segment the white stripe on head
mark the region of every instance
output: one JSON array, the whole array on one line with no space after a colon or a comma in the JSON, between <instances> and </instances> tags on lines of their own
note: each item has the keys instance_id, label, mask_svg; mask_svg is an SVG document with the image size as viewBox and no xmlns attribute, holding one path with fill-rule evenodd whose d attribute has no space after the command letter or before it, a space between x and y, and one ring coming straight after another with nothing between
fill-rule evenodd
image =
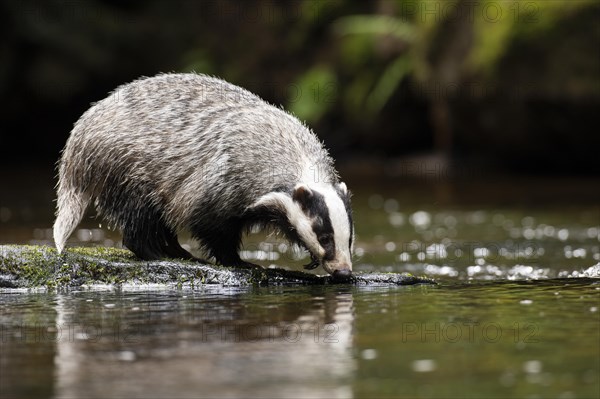
<instances>
[{"instance_id":1,"label":"white stripe on head","mask_svg":"<svg viewBox=\"0 0 600 399\"><path fill-rule=\"evenodd\" d=\"M254 203L252 207L263 206L279 209L286 214L290 223L296 230L296 232L311 252L320 257L324 257L324 250L320 245L317 237L312 228L311 221L303 211L298 203L292 199L289 195L282 192L272 192L261 197L258 201Z\"/></svg>"},{"instance_id":2,"label":"white stripe on head","mask_svg":"<svg viewBox=\"0 0 600 399\"><path fill-rule=\"evenodd\" d=\"M351 228L349 222L348 214L344 204L337 191L330 185L326 186L323 186L318 189L324 197L326 205L328 209L329 215L334 232L334 236L336 251L335 263L344 263L351 267L352 265L349 245Z\"/></svg>"}]
</instances>

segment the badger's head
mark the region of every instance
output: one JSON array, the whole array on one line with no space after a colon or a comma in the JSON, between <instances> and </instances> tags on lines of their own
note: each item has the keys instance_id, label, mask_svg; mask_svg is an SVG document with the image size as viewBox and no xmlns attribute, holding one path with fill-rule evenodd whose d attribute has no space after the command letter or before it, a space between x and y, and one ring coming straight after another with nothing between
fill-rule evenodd
<instances>
[{"instance_id":1,"label":"badger's head","mask_svg":"<svg viewBox=\"0 0 600 399\"><path fill-rule=\"evenodd\" d=\"M313 269L321 265L323 269L336 278L345 280L351 276L352 268L352 253L354 233L350 203L350 195L344 183L326 184L311 184L299 183L289 192L272 192L261 197L254 205L254 209L266 207L280 216L283 223L279 223L291 240L296 242L309 251L312 261L304 268Z\"/></svg>"}]
</instances>

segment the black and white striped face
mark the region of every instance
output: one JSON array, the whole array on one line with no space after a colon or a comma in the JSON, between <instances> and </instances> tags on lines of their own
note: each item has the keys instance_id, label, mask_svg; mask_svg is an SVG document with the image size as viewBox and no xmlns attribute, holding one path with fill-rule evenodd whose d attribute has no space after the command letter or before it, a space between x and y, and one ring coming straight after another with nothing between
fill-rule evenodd
<instances>
[{"instance_id":1,"label":"black and white striped face","mask_svg":"<svg viewBox=\"0 0 600 399\"><path fill-rule=\"evenodd\" d=\"M320 265L329 273L335 276L346 277L350 276L352 269L352 252L354 235L349 193L344 183L332 185L328 184L310 185L302 183L295 186L291 195L278 192L271 193L266 195L258 201L257 205L276 207L284 212L294 236L311 254L312 262L304 268L310 269L315 268Z\"/></svg>"},{"instance_id":2,"label":"black and white striped face","mask_svg":"<svg viewBox=\"0 0 600 399\"><path fill-rule=\"evenodd\" d=\"M353 242L353 227L349 196L345 183L341 183L337 185L323 185L319 187L310 187L304 184L300 184L295 187L292 197L294 206L288 210L288 217L294 226L299 237L311 254L314 261L305 268L314 268L320 264L328 273L332 274L336 271L349 274L352 269L352 261L351 257Z\"/></svg>"}]
</instances>

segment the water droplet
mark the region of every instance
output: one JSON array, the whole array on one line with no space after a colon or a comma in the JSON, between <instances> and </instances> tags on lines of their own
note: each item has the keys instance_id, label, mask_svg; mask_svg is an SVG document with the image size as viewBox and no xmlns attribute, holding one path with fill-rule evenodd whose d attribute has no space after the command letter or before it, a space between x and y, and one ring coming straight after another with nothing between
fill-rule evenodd
<instances>
[{"instance_id":1,"label":"water droplet","mask_svg":"<svg viewBox=\"0 0 600 399\"><path fill-rule=\"evenodd\" d=\"M521 222L523 226L528 227L529 227L533 226L535 221L533 217L529 216L527 216L523 218Z\"/></svg>"},{"instance_id":2,"label":"water droplet","mask_svg":"<svg viewBox=\"0 0 600 399\"><path fill-rule=\"evenodd\" d=\"M435 360L429 359L423 359L419 360L416 360L412 362L411 368L416 372L431 372L437 369L437 364Z\"/></svg>"},{"instance_id":3,"label":"water droplet","mask_svg":"<svg viewBox=\"0 0 600 399\"><path fill-rule=\"evenodd\" d=\"M545 226L544 229L544 235L548 237L550 237L554 236L555 232L555 228L552 226Z\"/></svg>"},{"instance_id":4,"label":"water droplet","mask_svg":"<svg viewBox=\"0 0 600 399\"><path fill-rule=\"evenodd\" d=\"M431 222L431 216L428 212L422 211L417 211L410 216L410 222L413 226L417 227L421 227L425 228L429 226Z\"/></svg>"},{"instance_id":5,"label":"water droplet","mask_svg":"<svg viewBox=\"0 0 600 399\"><path fill-rule=\"evenodd\" d=\"M562 241L566 241L567 240L569 236L569 232L568 230L563 228L564 229L560 229L557 234L558 239Z\"/></svg>"},{"instance_id":6,"label":"water droplet","mask_svg":"<svg viewBox=\"0 0 600 399\"><path fill-rule=\"evenodd\" d=\"M87 340L89 338L87 334L83 332L79 332L74 334L75 339L80 340Z\"/></svg>"},{"instance_id":7,"label":"water droplet","mask_svg":"<svg viewBox=\"0 0 600 399\"><path fill-rule=\"evenodd\" d=\"M585 258L586 256L586 250L583 248L578 248L574 250L573 250L572 254L574 258Z\"/></svg>"},{"instance_id":8,"label":"water droplet","mask_svg":"<svg viewBox=\"0 0 600 399\"><path fill-rule=\"evenodd\" d=\"M134 361L136 358L136 354L132 351L120 351L117 356L118 360L123 361Z\"/></svg>"},{"instance_id":9,"label":"water droplet","mask_svg":"<svg viewBox=\"0 0 600 399\"><path fill-rule=\"evenodd\" d=\"M473 252L475 257L479 258L483 257L487 257L489 254L489 249L482 247L480 248L475 248Z\"/></svg>"},{"instance_id":10,"label":"water droplet","mask_svg":"<svg viewBox=\"0 0 600 399\"><path fill-rule=\"evenodd\" d=\"M442 244L430 244L426 249L427 255L429 258L438 259L443 259L447 257L447 253L446 246Z\"/></svg>"},{"instance_id":11,"label":"water droplet","mask_svg":"<svg viewBox=\"0 0 600 399\"><path fill-rule=\"evenodd\" d=\"M406 262L410 260L410 254L406 252L404 252L398 255L398 260L404 262Z\"/></svg>"},{"instance_id":12,"label":"water droplet","mask_svg":"<svg viewBox=\"0 0 600 399\"><path fill-rule=\"evenodd\" d=\"M397 227L403 226L405 223L405 218L404 214L397 212L392 212L389 217L389 221L392 226Z\"/></svg>"},{"instance_id":13,"label":"water droplet","mask_svg":"<svg viewBox=\"0 0 600 399\"><path fill-rule=\"evenodd\" d=\"M377 351L374 349L366 349L361 352L361 357L366 360L372 360L377 358Z\"/></svg>"},{"instance_id":14,"label":"water droplet","mask_svg":"<svg viewBox=\"0 0 600 399\"><path fill-rule=\"evenodd\" d=\"M536 231L531 228L525 228L522 233L523 237L528 240L531 240L535 238L536 236Z\"/></svg>"},{"instance_id":15,"label":"water droplet","mask_svg":"<svg viewBox=\"0 0 600 399\"><path fill-rule=\"evenodd\" d=\"M542 370L542 362L538 360L531 360L523 363L523 371L530 374L536 374L541 372Z\"/></svg>"}]
</instances>

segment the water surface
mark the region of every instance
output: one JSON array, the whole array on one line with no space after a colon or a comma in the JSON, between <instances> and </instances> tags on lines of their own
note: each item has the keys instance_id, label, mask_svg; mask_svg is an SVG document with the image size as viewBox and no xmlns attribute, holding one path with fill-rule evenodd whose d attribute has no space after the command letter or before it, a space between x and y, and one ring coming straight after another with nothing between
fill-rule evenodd
<instances>
[{"instance_id":1,"label":"water surface","mask_svg":"<svg viewBox=\"0 0 600 399\"><path fill-rule=\"evenodd\" d=\"M379 288L342 286L310 287L208 287L192 290L169 287L91 287L77 291L59 292L6 290L0 293L0 397L130 398L264 397L268 398L297 397L550 398L600 398L600 204L597 184L569 181L564 187L554 182L509 180L459 184L382 184L378 182L354 189L356 231L355 270L409 272L436 277L441 285ZM38 189L22 182L0 198L0 242L51 244L52 197L51 186L39 196L30 193ZM306 256L271 237L256 234L247 239L244 257L258 263L300 267ZM118 233L107 229L97 219L87 218L71 240L70 245L120 245Z\"/></svg>"},{"instance_id":2,"label":"water surface","mask_svg":"<svg viewBox=\"0 0 600 399\"><path fill-rule=\"evenodd\" d=\"M228 397L514 397L597 397L600 381L600 352L599 314L600 284L597 279L565 279L540 282L479 283L385 288L322 287L183 290L161 289L92 290L64 293L4 292L1 308L2 397Z\"/></svg>"}]
</instances>

